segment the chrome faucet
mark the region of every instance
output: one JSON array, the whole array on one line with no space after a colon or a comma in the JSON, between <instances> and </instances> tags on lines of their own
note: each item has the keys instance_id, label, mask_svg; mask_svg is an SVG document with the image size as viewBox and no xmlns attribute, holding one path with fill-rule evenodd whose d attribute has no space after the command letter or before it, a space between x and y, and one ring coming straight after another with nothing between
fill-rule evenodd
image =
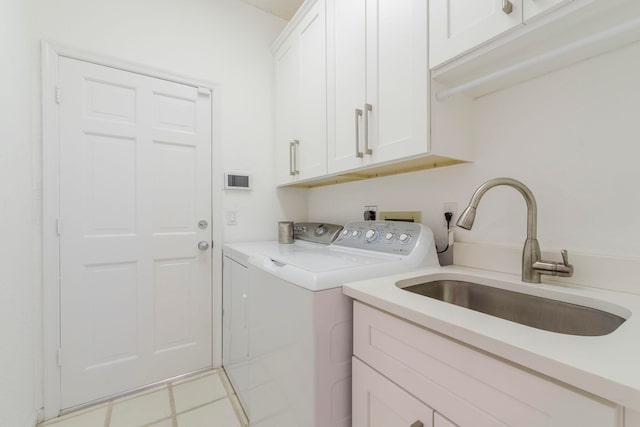
<instances>
[{"instance_id":1,"label":"chrome faucet","mask_svg":"<svg viewBox=\"0 0 640 427\"><path fill-rule=\"evenodd\" d=\"M539 244L537 240L537 205L533 194L529 188L521 182L511 178L495 178L484 183L474 193L468 206L462 213L457 222L458 226L468 230L472 228L475 219L476 209L483 195L490 189L496 186L504 185L509 186L519 191L525 199L527 206L527 233L522 256L522 281L530 283L541 283L541 274L546 274L556 276L571 277L573 273L573 267L568 260L568 254L566 250L561 251L563 262L558 262L541 260L541 254Z\"/></svg>"}]
</instances>

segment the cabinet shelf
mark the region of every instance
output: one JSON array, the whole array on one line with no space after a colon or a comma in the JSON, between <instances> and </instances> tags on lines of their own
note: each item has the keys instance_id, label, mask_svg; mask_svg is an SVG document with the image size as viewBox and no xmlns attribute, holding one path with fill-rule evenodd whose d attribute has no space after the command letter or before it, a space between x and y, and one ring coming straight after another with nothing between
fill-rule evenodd
<instances>
[{"instance_id":1,"label":"cabinet shelf","mask_svg":"<svg viewBox=\"0 0 640 427\"><path fill-rule=\"evenodd\" d=\"M442 167L470 163L466 161L440 156L435 156L431 155L417 158L413 158L400 161L395 161L380 165L376 165L371 167L338 173L304 181L299 181L288 184L281 185L280 187L293 187L310 188L351 182L399 174Z\"/></svg>"}]
</instances>

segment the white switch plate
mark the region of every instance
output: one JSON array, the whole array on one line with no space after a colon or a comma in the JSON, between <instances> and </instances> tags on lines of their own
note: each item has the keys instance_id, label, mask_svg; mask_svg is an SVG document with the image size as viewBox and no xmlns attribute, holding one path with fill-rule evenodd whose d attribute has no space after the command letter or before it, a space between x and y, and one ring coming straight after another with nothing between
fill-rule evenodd
<instances>
[{"instance_id":1,"label":"white switch plate","mask_svg":"<svg viewBox=\"0 0 640 427\"><path fill-rule=\"evenodd\" d=\"M229 225L237 225L238 221L238 211L236 210L227 210L226 213L226 224Z\"/></svg>"}]
</instances>

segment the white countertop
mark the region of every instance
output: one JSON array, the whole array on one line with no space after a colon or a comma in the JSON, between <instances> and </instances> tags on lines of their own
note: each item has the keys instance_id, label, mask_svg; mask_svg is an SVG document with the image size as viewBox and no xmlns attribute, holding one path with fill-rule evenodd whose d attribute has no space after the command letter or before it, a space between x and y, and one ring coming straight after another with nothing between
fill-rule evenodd
<instances>
[{"instance_id":1,"label":"white countertop","mask_svg":"<svg viewBox=\"0 0 640 427\"><path fill-rule=\"evenodd\" d=\"M640 296L564 284L530 284L522 282L519 276L455 266L433 268L346 284L342 290L348 296L466 344L473 346L547 376L640 412ZM618 329L608 335L592 337L566 335L537 329L405 291L395 285L397 281L416 277L429 281L443 279L464 280L588 306L611 312L627 319Z\"/></svg>"}]
</instances>

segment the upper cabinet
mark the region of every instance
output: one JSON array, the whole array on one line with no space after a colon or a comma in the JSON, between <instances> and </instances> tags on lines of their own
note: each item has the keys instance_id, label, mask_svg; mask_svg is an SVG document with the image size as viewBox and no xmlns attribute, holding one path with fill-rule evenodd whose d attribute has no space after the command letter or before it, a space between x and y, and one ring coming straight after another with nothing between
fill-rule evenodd
<instances>
[{"instance_id":1,"label":"upper cabinet","mask_svg":"<svg viewBox=\"0 0 640 427\"><path fill-rule=\"evenodd\" d=\"M449 103L447 115L440 106L430 110L430 79L428 59L428 2L424 0L307 0L274 45L276 100L276 172L278 184L313 186L347 181L465 162L472 159L469 138L457 136L467 131L469 120L452 119L452 111L469 111ZM433 114L447 117L437 130L429 123Z\"/></svg>"},{"instance_id":2,"label":"upper cabinet","mask_svg":"<svg viewBox=\"0 0 640 427\"><path fill-rule=\"evenodd\" d=\"M522 26L525 22L542 13L562 3L567 3L573 0L431 0L429 4L430 18L430 59L431 67L435 67L444 62L458 55L484 43L509 30Z\"/></svg>"},{"instance_id":3,"label":"upper cabinet","mask_svg":"<svg viewBox=\"0 0 640 427\"><path fill-rule=\"evenodd\" d=\"M523 0L431 0L429 4L430 22L430 61L432 68L510 29L522 24L522 16Z\"/></svg>"},{"instance_id":4,"label":"upper cabinet","mask_svg":"<svg viewBox=\"0 0 640 427\"><path fill-rule=\"evenodd\" d=\"M327 169L326 138L327 134L326 119L326 25L324 2L319 1L306 11L294 28L280 44L275 53L276 119L276 171L278 184L284 184L326 175Z\"/></svg>"},{"instance_id":5,"label":"upper cabinet","mask_svg":"<svg viewBox=\"0 0 640 427\"><path fill-rule=\"evenodd\" d=\"M427 3L423 0L327 0L328 41L328 173L339 172L428 152L428 99L428 16Z\"/></svg>"},{"instance_id":6,"label":"upper cabinet","mask_svg":"<svg viewBox=\"0 0 640 427\"><path fill-rule=\"evenodd\" d=\"M459 93L475 98L494 92L615 49L640 39L640 1L634 0L429 0L430 24L430 65L432 82L442 86L434 93L438 103Z\"/></svg>"}]
</instances>

